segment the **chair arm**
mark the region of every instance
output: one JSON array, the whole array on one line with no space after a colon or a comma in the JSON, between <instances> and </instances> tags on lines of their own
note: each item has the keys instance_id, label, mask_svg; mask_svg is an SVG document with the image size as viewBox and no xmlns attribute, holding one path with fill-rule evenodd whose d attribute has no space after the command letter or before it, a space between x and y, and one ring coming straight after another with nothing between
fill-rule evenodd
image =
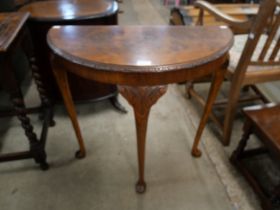
<instances>
[{"instance_id":1,"label":"chair arm","mask_svg":"<svg viewBox=\"0 0 280 210\"><path fill-rule=\"evenodd\" d=\"M231 17L233 16L228 15L217 8L214 5L202 0L199 0L194 3L195 7L199 8L200 10L198 21L198 24L202 25L203 23L203 14L204 10L215 17L218 21L221 21L225 23L232 29L235 34L241 34L248 33L250 30L252 22L251 20L242 20L237 18Z\"/></svg>"}]
</instances>

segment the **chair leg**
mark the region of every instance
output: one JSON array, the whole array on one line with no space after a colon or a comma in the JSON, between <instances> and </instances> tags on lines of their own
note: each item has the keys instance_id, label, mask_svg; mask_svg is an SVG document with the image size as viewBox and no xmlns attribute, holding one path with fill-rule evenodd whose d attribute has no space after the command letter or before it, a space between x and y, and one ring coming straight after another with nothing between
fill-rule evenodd
<instances>
[{"instance_id":1,"label":"chair leg","mask_svg":"<svg viewBox=\"0 0 280 210\"><path fill-rule=\"evenodd\" d=\"M224 126L223 132L223 136L222 143L226 146L228 146L230 143L231 134L232 134L233 123L236 112L239 96L240 96L241 84L235 84L235 86L234 83L231 86L230 93L228 98L228 102L225 113Z\"/></svg>"}]
</instances>

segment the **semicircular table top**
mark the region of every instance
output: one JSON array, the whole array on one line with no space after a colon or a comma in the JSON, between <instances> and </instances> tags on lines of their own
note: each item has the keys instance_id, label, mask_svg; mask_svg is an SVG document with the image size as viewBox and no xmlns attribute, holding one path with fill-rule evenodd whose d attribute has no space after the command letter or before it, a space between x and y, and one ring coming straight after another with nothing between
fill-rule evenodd
<instances>
[{"instance_id":1,"label":"semicircular table top","mask_svg":"<svg viewBox=\"0 0 280 210\"><path fill-rule=\"evenodd\" d=\"M30 12L30 17L32 20L47 21L53 21L74 20L81 20L85 19L102 17L111 15L117 12L118 8L118 4L114 1L98 0L60 0L58 1L54 0L52 1L39 1L28 4L21 8L20 11L26 12Z\"/></svg>"},{"instance_id":2,"label":"semicircular table top","mask_svg":"<svg viewBox=\"0 0 280 210\"><path fill-rule=\"evenodd\" d=\"M113 71L129 71L138 72L166 71L174 69L195 67L214 60L227 52L233 44L233 37L231 31L227 28L214 26L204 27L166 26L71 26L58 26L52 28L48 34L48 44L55 53L75 63L104 70L109 69Z\"/></svg>"}]
</instances>

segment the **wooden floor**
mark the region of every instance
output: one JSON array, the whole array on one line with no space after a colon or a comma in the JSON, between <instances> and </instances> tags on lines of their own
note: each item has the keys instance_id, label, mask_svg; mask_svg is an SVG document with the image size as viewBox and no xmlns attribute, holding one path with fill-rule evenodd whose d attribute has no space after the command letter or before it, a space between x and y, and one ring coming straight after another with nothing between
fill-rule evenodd
<instances>
[{"instance_id":1,"label":"wooden floor","mask_svg":"<svg viewBox=\"0 0 280 210\"><path fill-rule=\"evenodd\" d=\"M120 4L120 6L121 10L125 12L124 13L119 15L119 24L122 25L164 25L168 24L169 18L169 7L164 7L162 3L161 5L161 0L124 0L124 3Z\"/></svg>"}]
</instances>

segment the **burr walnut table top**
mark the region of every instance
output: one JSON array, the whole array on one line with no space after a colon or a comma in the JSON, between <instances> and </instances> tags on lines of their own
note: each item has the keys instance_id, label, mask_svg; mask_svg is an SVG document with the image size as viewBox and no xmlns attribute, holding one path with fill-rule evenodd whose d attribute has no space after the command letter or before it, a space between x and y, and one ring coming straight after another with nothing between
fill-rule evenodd
<instances>
[{"instance_id":1,"label":"burr walnut table top","mask_svg":"<svg viewBox=\"0 0 280 210\"><path fill-rule=\"evenodd\" d=\"M35 20L42 21L57 21L70 20L74 19L77 20L90 19L95 18L102 17L114 14L118 10L118 6L115 1L97 0L63 0L57 1L39 1L28 4L20 9L24 11L30 12L30 18Z\"/></svg>"},{"instance_id":2,"label":"burr walnut table top","mask_svg":"<svg viewBox=\"0 0 280 210\"><path fill-rule=\"evenodd\" d=\"M212 65L218 66L225 61L227 52L230 48L233 42L233 37L231 32L228 28L213 26L205 27L165 26L62 26L58 26L51 29L48 35L48 43L54 53L73 63L88 68L84 70L80 70L79 75L86 78L108 83L132 85L150 85L165 84L183 81L201 76L199 72L194 70L201 69L204 75L213 72ZM72 67L69 71L74 71ZM109 76L103 74L110 74Z\"/></svg>"}]
</instances>

